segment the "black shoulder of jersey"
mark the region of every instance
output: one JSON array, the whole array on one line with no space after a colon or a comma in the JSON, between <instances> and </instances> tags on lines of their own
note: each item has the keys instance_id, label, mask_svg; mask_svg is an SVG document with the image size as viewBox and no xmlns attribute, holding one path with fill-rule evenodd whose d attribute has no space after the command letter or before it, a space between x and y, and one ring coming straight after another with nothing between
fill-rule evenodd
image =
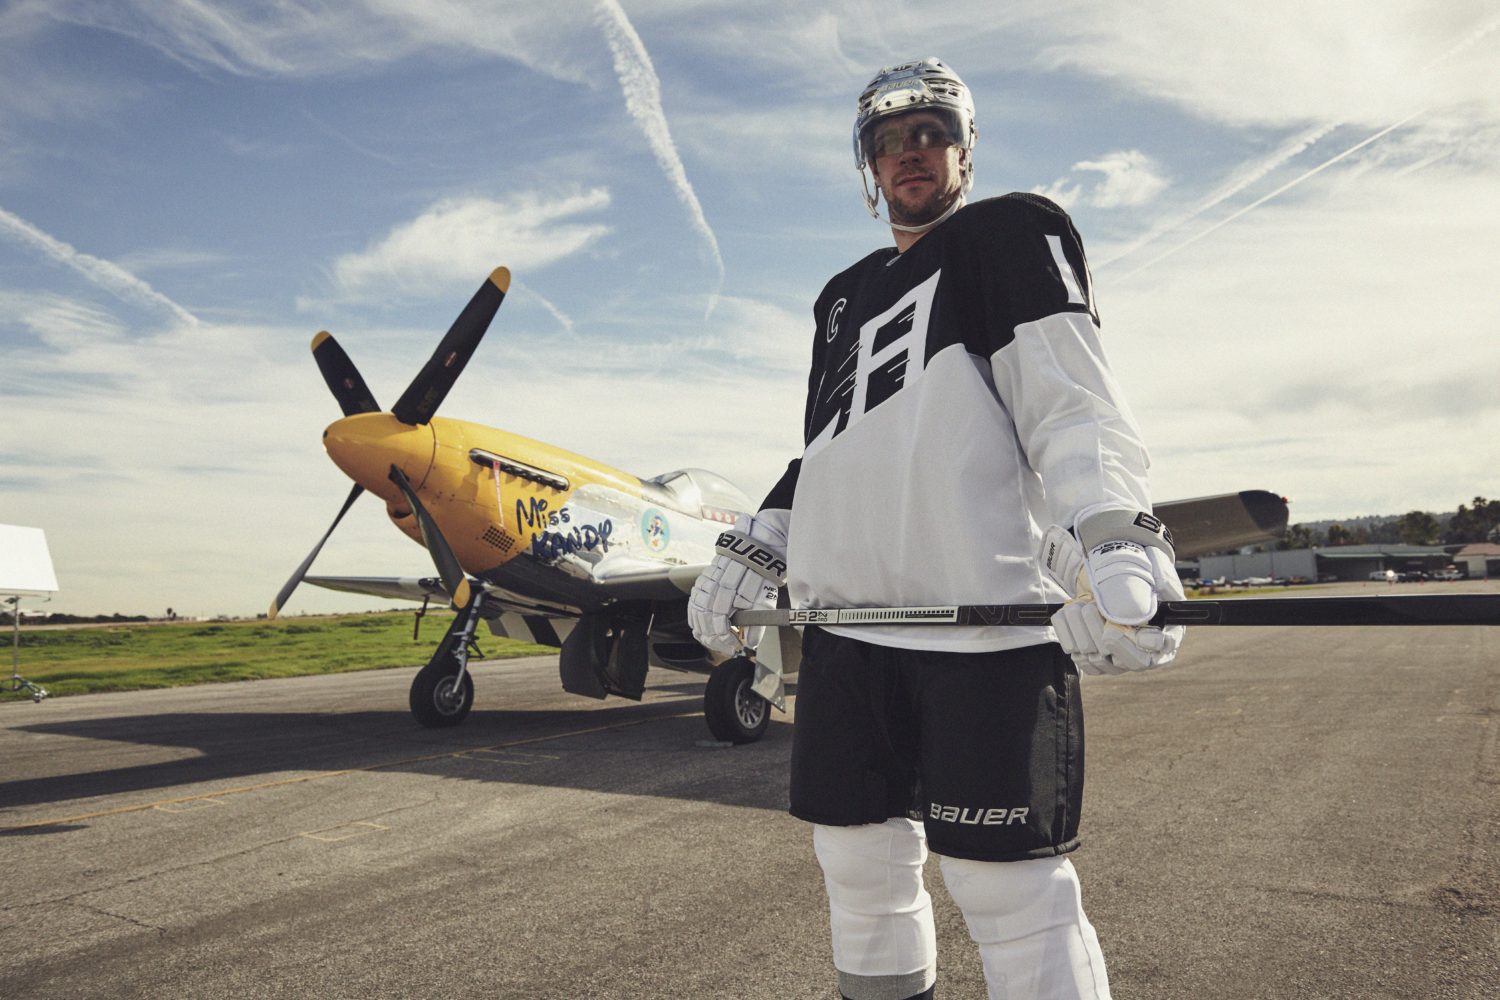
<instances>
[{"instance_id":1,"label":"black shoulder of jersey","mask_svg":"<svg viewBox=\"0 0 1500 1000\"><path fill-rule=\"evenodd\" d=\"M872 252L835 275L826 282L818 301L819 305L831 289L844 287L849 279L872 266L882 266L897 253L895 246L885 246Z\"/></svg>"},{"instance_id":2,"label":"black shoulder of jersey","mask_svg":"<svg viewBox=\"0 0 1500 1000\"><path fill-rule=\"evenodd\" d=\"M1024 220L1049 231L1060 229L1065 232L1073 225L1066 211L1050 199L1040 195L1022 192L1012 192L1002 196L987 198L970 204L954 217L969 216L976 221L983 219L993 222L1008 221L1013 225Z\"/></svg>"},{"instance_id":3,"label":"black shoulder of jersey","mask_svg":"<svg viewBox=\"0 0 1500 1000\"><path fill-rule=\"evenodd\" d=\"M957 212L951 221L956 226L950 240L975 260L974 280L989 298L989 317L992 322L1003 318L1005 330L1061 312L1086 312L1098 323L1093 305L1088 268L1082 242L1067 213L1054 202L1037 194L1014 192L1003 196L980 200ZM1006 339L1009 334L996 331L994 336Z\"/></svg>"}]
</instances>

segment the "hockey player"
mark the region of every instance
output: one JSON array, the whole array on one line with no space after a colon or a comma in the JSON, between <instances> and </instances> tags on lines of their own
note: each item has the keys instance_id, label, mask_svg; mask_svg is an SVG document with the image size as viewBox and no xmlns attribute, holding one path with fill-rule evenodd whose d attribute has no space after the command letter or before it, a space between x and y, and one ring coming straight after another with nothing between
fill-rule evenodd
<instances>
[{"instance_id":1,"label":"hockey player","mask_svg":"<svg viewBox=\"0 0 1500 1000\"><path fill-rule=\"evenodd\" d=\"M805 629L791 764L791 813L812 823L814 851L824 871L839 989L848 1000L933 997L937 951L931 905L921 877L929 844L980 953L991 998L1108 998L1105 966L1068 856L1077 846L1085 744L1078 674L1154 668L1172 661L1183 630L1144 627L1160 598L1181 599L1168 532L1150 513L1146 449L1102 353L1090 278L1081 243L1066 213L1045 198L1016 193L967 205L977 133L970 91L944 63L930 59L882 69L858 99L853 148L872 216L883 196L896 246L877 250L831 280L817 301L804 448L754 516L743 516L690 596L690 619L699 642L726 656L760 640L731 626L734 611L774 606L782 568L794 608L1068 602L1049 628L882 625Z\"/></svg>"}]
</instances>

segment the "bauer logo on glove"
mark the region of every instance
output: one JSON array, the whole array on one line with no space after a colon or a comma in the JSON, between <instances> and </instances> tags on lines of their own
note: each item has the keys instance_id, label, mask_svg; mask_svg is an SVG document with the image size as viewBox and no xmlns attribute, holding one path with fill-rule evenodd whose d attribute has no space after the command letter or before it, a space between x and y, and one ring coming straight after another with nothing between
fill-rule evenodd
<instances>
[{"instance_id":1,"label":"bauer logo on glove","mask_svg":"<svg viewBox=\"0 0 1500 1000\"><path fill-rule=\"evenodd\" d=\"M721 555L725 555L768 577L775 579L778 585L784 585L786 574L786 565L783 556L778 552L763 546L750 536L735 530L726 530L720 534L716 542L716 548Z\"/></svg>"},{"instance_id":2,"label":"bauer logo on glove","mask_svg":"<svg viewBox=\"0 0 1500 1000\"><path fill-rule=\"evenodd\" d=\"M790 511L769 508L756 516L740 515L735 529L722 532L716 543L717 555L696 581L689 598L688 617L695 639L712 653L725 658L756 649L764 632L764 627L738 629L731 624L731 615L741 610L774 608L780 587L785 584L786 568L785 554Z\"/></svg>"}]
</instances>

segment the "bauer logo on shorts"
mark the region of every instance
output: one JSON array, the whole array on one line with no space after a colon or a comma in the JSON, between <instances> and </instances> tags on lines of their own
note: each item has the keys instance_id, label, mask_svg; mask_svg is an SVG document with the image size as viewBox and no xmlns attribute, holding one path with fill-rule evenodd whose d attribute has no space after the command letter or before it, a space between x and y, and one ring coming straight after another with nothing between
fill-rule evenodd
<instances>
[{"instance_id":1,"label":"bauer logo on shorts","mask_svg":"<svg viewBox=\"0 0 1500 1000\"><path fill-rule=\"evenodd\" d=\"M940 822L957 823L965 825L1006 826L1016 822L1025 823L1030 807L963 807L930 803L928 811L928 818Z\"/></svg>"}]
</instances>

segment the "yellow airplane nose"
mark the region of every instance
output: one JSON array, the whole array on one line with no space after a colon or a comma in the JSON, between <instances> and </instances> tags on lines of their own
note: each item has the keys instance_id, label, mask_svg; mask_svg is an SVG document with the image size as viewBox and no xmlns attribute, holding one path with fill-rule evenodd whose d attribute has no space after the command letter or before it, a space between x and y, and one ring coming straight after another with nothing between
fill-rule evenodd
<instances>
[{"instance_id":1,"label":"yellow airplane nose","mask_svg":"<svg viewBox=\"0 0 1500 1000\"><path fill-rule=\"evenodd\" d=\"M400 422L391 413L358 413L342 418L325 429L323 436L324 446L334 463L357 483L389 502L401 499L401 492L389 478L391 465L397 465L415 488L420 488L432 466L436 444L431 424L413 426Z\"/></svg>"}]
</instances>

